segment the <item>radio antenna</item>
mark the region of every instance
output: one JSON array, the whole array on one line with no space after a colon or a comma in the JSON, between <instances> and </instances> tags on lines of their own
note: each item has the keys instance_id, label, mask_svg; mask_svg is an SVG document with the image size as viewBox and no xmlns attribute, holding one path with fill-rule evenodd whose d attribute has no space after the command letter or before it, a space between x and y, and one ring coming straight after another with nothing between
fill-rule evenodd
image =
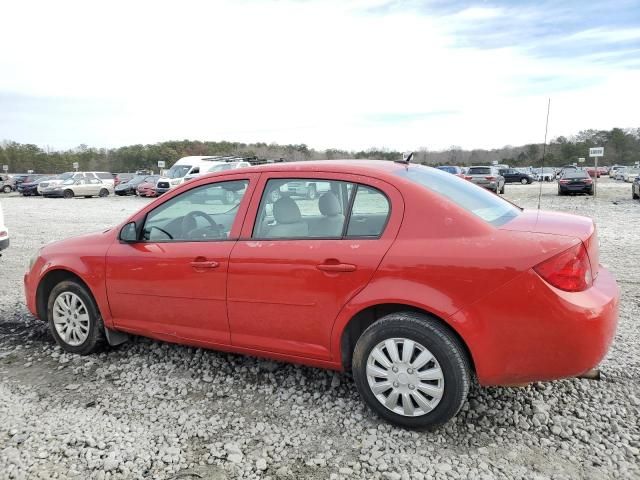
<instances>
[{"instance_id":1,"label":"radio antenna","mask_svg":"<svg viewBox=\"0 0 640 480\"><path fill-rule=\"evenodd\" d=\"M547 137L549 120L550 104L551 98L548 99L548 104L546 120L544 140L543 149L542 161L541 172L541 179L539 188L538 207L538 211L540 210L541 202L542 184L544 180L544 171L545 159L547 143Z\"/></svg>"}]
</instances>

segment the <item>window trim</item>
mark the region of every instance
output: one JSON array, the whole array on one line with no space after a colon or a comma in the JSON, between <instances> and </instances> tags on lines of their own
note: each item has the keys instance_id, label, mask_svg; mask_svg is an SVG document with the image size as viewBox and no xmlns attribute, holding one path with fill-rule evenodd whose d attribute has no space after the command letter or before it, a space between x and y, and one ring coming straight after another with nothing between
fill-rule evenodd
<instances>
[{"instance_id":1,"label":"window trim","mask_svg":"<svg viewBox=\"0 0 640 480\"><path fill-rule=\"evenodd\" d=\"M171 239L163 240L146 240L143 238L144 232L144 228L147 222L149 214L155 211L159 208L170 202L174 199L200 188L204 188L223 183L226 183L236 181L243 181L247 182L245 194L237 205L238 211L235 216L232 225L237 221L241 203L245 200L246 195L249 191L251 184L251 178L236 178L225 180L221 180L194 186L179 194L175 195L146 212L142 218L137 236L136 243L141 243L145 244L156 243L213 243L229 241L237 241L239 238L211 239L201 239L175 240Z\"/></svg>"},{"instance_id":2,"label":"window trim","mask_svg":"<svg viewBox=\"0 0 640 480\"><path fill-rule=\"evenodd\" d=\"M251 235L248 240L253 241L287 241L310 240L378 240L383 236L390 221L393 211L393 206L389 197L382 189L359 182L348 180L341 178L299 177L273 177L267 178L263 188L251 231ZM333 182L351 183L355 186L354 191L349 203L341 236L325 237L310 236L298 237L256 237L255 234L260 214L266 198L265 193L268 185L272 180L285 181L283 182L292 181ZM347 235L350 220L357 192L360 186L365 187L380 193L386 199L389 209L383 227L378 235Z\"/></svg>"}]
</instances>

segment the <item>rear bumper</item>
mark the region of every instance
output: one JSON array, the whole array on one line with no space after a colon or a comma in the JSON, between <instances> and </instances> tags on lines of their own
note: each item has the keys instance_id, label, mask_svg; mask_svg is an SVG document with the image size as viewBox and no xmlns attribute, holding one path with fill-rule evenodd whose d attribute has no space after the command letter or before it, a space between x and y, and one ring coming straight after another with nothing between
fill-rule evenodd
<instances>
[{"instance_id":1,"label":"rear bumper","mask_svg":"<svg viewBox=\"0 0 640 480\"><path fill-rule=\"evenodd\" d=\"M600 267L599 273L592 287L583 292L566 292L555 288L547 283L532 270L527 271L495 292L464 310L457 312L451 319L469 346L474 361L479 382L484 385L505 385L558 379L577 376L597 366L606 354L614 338L618 317L619 289L613 276L605 269Z\"/></svg>"},{"instance_id":2,"label":"rear bumper","mask_svg":"<svg viewBox=\"0 0 640 480\"><path fill-rule=\"evenodd\" d=\"M593 186L591 185L577 186L572 186L560 185L559 189L560 189L561 192L568 193L589 193L593 191Z\"/></svg>"}]
</instances>

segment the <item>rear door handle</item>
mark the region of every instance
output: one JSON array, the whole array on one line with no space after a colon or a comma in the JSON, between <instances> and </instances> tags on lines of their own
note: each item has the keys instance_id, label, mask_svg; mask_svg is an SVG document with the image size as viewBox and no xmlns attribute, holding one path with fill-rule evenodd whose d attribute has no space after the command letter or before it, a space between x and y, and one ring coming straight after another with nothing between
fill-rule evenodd
<instances>
[{"instance_id":1,"label":"rear door handle","mask_svg":"<svg viewBox=\"0 0 640 480\"><path fill-rule=\"evenodd\" d=\"M197 260L190 263L193 268L198 269L211 269L219 267L219 263L215 261Z\"/></svg>"},{"instance_id":2,"label":"rear door handle","mask_svg":"<svg viewBox=\"0 0 640 480\"><path fill-rule=\"evenodd\" d=\"M332 272L352 272L356 270L356 266L352 264L336 263L338 264L328 264L320 264L315 267L321 271Z\"/></svg>"}]
</instances>

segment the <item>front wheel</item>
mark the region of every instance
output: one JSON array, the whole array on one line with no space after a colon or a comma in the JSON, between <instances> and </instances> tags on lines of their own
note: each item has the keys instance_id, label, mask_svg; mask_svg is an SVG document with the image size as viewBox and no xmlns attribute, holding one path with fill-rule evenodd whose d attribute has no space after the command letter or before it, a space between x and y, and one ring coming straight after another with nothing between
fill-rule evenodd
<instances>
[{"instance_id":1,"label":"front wheel","mask_svg":"<svg viewBox=\"0 0 640 480\"><path fill-rule=\"evenodd\" d=\"M3 192L6 193L11 193L12 189L9 185L5 185L3 188Z\"/></svg>"},{"instance_id":2,"label":"front wheel","mask_svg":"<svg viewBox=\"0 0 640 480\"><path fill-rule=\"evenodd\" d=\"M526 178L522 178L521 180L521 184L524 185L528 184L529 182Z\"/></svg>"},{"instance_id":3,"label":"front wheel","mask_svg":"<svg viewBox=\"0 0 640 480\"><path fill-rule=\"evenodd\" d=\"M65 199L69 199L74 197L74 192L71 190L66 190L63 192L63 196Z\"/></svg>"},{"instance_id":4,"label":"front wheel","mask_svg":"<svg viewBox=\"0 0 640 480\"><path fill-rule=\"evenodd\" d=\"M99 193L99 197L105 197L109 195L109 191L106 189L101 189Z\"/></svg>"},{"instance_id":5,"label":"front wheel","mask_svg":"<svg viewBox=\"0 0 640 480\"><path fill-rule=\"evenodd\" d=\"M63 349L71 353L84 355L92 353L100 349L105 343L104 328L100 314L94 300L85 287L74 281L63 281L55 286L49 295L47 312L50 329L55 340Z\"/></svg>"},{"instance_id":6,"label":"front wheel","mask_svg":"<svg viewBox=\"0 0 640 480\"><path fill-rule=\"evenodd\" d=\"M470 387L471 371L465 351L459 340L445 327L429 316L411 312L402 312L387 315L367 328L358 340L353 355L353 374L356 386L365 403L382 418L401 427L421 429L436 427L446 422L456 415L464 403Z\"/></svg>"}]
</instances>

